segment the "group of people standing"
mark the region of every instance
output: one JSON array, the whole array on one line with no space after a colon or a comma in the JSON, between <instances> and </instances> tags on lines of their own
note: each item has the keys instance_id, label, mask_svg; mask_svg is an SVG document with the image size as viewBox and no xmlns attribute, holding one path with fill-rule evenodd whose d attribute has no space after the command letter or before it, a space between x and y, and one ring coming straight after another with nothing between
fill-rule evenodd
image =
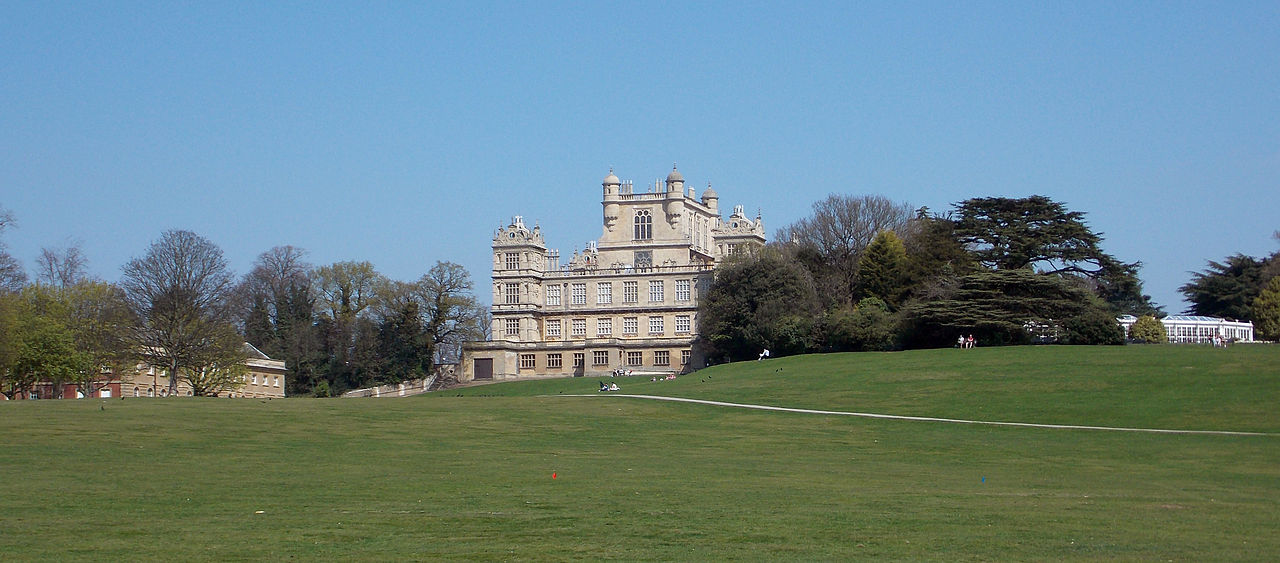
<instances>
[{"instance_id":1,"label":"group of people standing","mask_svg":"<svg viewBox=\"0 0 1280 563\"><path fill-rule=\"evenodd\" d=\"M971 334L967 336L961 334L957 340L957 348L963 349L967 349L972 348L976 346L976 341L973 335Z\"/></svg>"}]
</instances>

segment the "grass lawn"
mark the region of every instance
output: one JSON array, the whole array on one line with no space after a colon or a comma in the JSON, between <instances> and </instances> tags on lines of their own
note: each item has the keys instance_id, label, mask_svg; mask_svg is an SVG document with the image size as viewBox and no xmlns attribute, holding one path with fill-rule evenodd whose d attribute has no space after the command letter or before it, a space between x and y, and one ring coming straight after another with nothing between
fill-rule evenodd
<instances>
[{"instance_id":1,"label":"grass lawn","mask_svg":"<svg viewBox=\"0 0 1280 563\"><path fill-rule=\"evenodd\" d=\"M1280 346L1132 347L1032 347L811 356L717 366L667 383L622 377L622 391L807 408L1022 422L1265 432L1266 436L1175 435L981 426L768 412L597 395L595 378L494 384L404 399L149 399L12 402L0 404L6 447L0 455L0 552L6 560L416 559L529 560L830 560L858 558L929 560L1275 560L1280 541Z\"/></svg>"}]
</instances>

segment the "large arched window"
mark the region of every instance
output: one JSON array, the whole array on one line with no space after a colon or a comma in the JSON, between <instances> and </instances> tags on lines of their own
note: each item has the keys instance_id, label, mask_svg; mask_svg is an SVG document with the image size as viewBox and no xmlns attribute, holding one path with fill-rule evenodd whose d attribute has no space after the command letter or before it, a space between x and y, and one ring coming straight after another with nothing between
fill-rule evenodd
<instances>
[{"instance_id":1,"label":"large arched window","mask_svg":"<svg viewBox=\"0 0 1280 563\"><path fill-rule=\"evenodd\" d=\"M652 239L652 218L648 210L640 210L636 212L634 220L634 240L645 240Z\"/></svg>"}]
</instances>

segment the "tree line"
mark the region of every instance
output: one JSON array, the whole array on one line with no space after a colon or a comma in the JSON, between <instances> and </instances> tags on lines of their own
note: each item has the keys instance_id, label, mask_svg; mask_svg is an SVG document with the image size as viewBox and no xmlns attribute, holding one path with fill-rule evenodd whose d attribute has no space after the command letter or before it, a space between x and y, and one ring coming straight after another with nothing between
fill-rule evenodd
<instances>
[{"instance_id":1,"label":"tree line","mask_svg":"<svg viewBox=\"0 0 1280 563\"><path fill-rule=\"evenodd\" d=\"M1083 214L1045 196L972 198L957 203L947 212L933 213L879 196L832 195L813 205L813 214L778 230L773 241L758 253L736 256L717 270L712 286L700 304L699 323L700 343L715 362L756 358L763 348L782 355L812 352L885 350L951 346L971 335L982 344L1002 345L1047 342L1078 344L1121 344L1127 338L1115 319L1119 315L1159 318L1165 312L1142 291L1138 262L1124 262L1102 250L1103 235L1090 229ZM1265 294L1263 282L1280 287L1274 272L1280 265L1275 254L1265 261L1235 256L1223 264L1211 262L1211 269L1183 287L1194 313L1262 320L1275 293ZM1260 322L1259 335L1276 338L1275 328Z\"/></svg>"},{"instance_id":2,"label":"tree line","mask_svg":"<svg viewBox=\"0 0 1280 563\"><path fill-rule=\"evenodd\" d=\"M488 338L488 311L476 301L470 276L461 265L439 261L417 281L405 282L388 279L366 261L346 261L317 267L305 262L306 251L292 246L275 247L259 255L250 272L237 279L216 244L188 230L165 231L141 256L126 263L116 284L87 276L87 260L77 244L65 249L44 249L37 260L36 279L30 283L20 263L6 251L0 236L0 392L11 398L48 384L59 397L61 388L72 383L87 397L142 362L170 373L169 392L185 382L195 395L217 395L233 390L242 382L248 342L272 358L286 361L287 394L331 396L349 389L404 381L429 376L437 364L457 362L463 341ZM14 224L13 215L0 208L0 235Z\"/></svg>"}]
</instances>

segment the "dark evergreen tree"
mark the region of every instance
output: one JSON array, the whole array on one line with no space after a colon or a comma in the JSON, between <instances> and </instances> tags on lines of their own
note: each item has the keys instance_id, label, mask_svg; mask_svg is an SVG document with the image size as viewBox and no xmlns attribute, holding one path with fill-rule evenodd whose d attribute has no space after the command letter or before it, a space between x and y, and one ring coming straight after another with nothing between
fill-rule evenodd
<instances>
[{"instance_id":1,"label":"dark evergreen tree","mask_svg":"<svg viewBox=\"0 0 1280 563\"><path fill-rule=\"evenodd\" d=\"M1191 305L1186 312L1191 314L1248 320L1252 319L1251 305L1261 292L1265 280L1264 271L1267 264L1247 255L1238 254L1229 257L1222 263L1210 261L1207 271L1192 273L1192 281L1178 288Z\"/></svg>"},{"instance_id":2,"label":"dark evergreen tree","mask_svg":"<svg viewBox=\"0 0 1280 563\"><path fill-rule=\"evenodd\" d=\"M249 312L245 317L243 331L245 340L269 356L278 358L281 350L277 336L269 314L265 300L262 296L255 296Z\"/></svg>"},{"instance_id":3,"label":"dark evergreen tree","mask_svg":"<svg viewBox=\"0 0 1280 563\"><path fill-rule=\"evenodd\" d=\"M1124 328L1119 325L1114 314L1110 310L1101 308L1092 308L1062 321L1063 336L1062 343L1077 345L1117 345L1124 344L1125 338Z\"/></svg>"},{"instance_id":4,"label":"dark evergreen tree","mask_svg":"<svg viewBox=\"0 0 1280 563\"><path fill-rule=\"evenodd\" d=\"M1045 334L1051 339L1060 334L1061 322L1092 310L1104 307L1098 299L1078 284L1057 276L1034 273L1027 269L982 271L955 278L954 283L944 287L941 294L930 300L918 300L903 307L907 342L914 347L950 347L958 336L972 334L983 345L1031 344L1034 334Z\"/></svg>"},{"instance_id":5,"label":"dark evergreen tree","mask_svg":"<svg viewBox=\"0 0 1280 563\"><path fill-rule=\"evenodd\" d=\"M956 224L949 217L929 215L927 208L921 208L903 242L907 255L907 261L909 293L918 294L922 288L932 285L941 277L958 276L974 272L980 267L973 254L969 252L959 240L955 232Z\"/></svg>"},{"instance_id":6,"label":"dark evergreen tree","mask_svg":"<svg viewBox=\"0 0 1280 563\"><path fill-rule=\"evenodd\" d=\"M427 344L418 304L414 301L409 301L382 323L379 328L378 341L378 359L382 365L376 380L380 383L394 383L425 377L431 370L431 347Z\"/></svg>"},{"instance_id":7,"label":"dark evergreen tree","mask_svg":"<svg viewBox=\"0 0 1280 563\"><path fill-rule=\"evenodd\" d=\"M1115 314L1164 316L1163 308L1153 302L1150 295L1144 294L1142 283L1137 274L1140 263L1127 264L1114 260L1105 260L1102 271L1094 278L1088 278L1096 294L1107 303Z\"/></svg>"},{"instance_id":8,"label":"dark evergreen tree","mask_svg":"<svg viewBox=\"0 0 1280 563\"><path fill-rule=\"evenodd\" d=\"M1031 196L1026 198L973 198L956 204L957 219L956 232L959 242L970 246L980 262L989 268L1005 270L1028 268L1037 268L1047 273L1074 273L1092 277L1101 271L1108 256L1100 250L1101 235L1094 233L1084 222L1084 213L1067 210L1063 204L1042 196Z\"/></svg>"},{"instance_id":9,"label":"dark evergreen tree","mask_svg":"<svg viewBox=\"0 0 1280 563\"><path fill-rule=\"evenodd\" d=\"M881 231L866 248L859 262L858 294L862 297L879 299L891 309L896 309L901 303L908 289L908 261L904 245L901 239L891 231Z\"/></svg>"}]
</instances>

